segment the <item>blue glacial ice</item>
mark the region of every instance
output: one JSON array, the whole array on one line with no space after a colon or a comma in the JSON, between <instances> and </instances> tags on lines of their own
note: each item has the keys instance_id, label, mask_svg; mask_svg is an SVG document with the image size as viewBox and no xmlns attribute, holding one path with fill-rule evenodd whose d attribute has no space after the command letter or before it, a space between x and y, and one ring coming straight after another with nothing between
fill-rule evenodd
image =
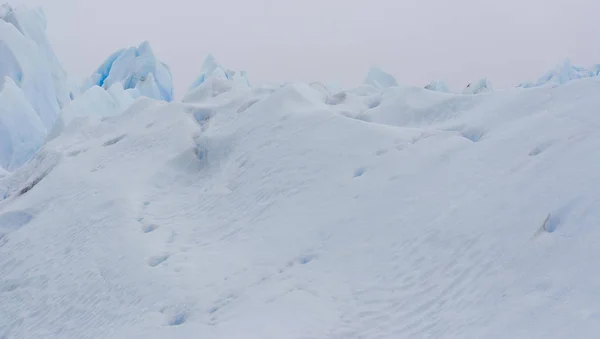
<instances>
[{"instance_id":1,"label":"blue glacial ice","mask_svg":"<svg viewBox=\"0 0 600 339\"><path fill-rule=\"evenodd\" d=\"M387 73L379 68L375 67L371 67L364 81L364 84L370 85L378 89L383 89L391 87L397 87L398 85L397 81L391 74Z\"/></svg>"},{"instance_id":2,"label":"blue glacial ice","mask_svg":"<svg viewBox=\"0 0 600 339\"><path fill-rule=\"evenodd\" d=\"M563 62L554 69L549 71L534 82L528 82L522 83L517 87L528 88L549 85L560 85L570 81L597 76L600 74L600 65L595 65L589 68L582 67L573 65L568 59Z\"/></svg>"},{"instance_id":3,"label":"blue glacial ice","mask_svg":"<svg viewBox=\"0 0 600 339\"><path fill-rule=\"evenodd\" d=\"M98 86L107 89L117 83L121 83L124 89L128 91L133 98L143 96L158 100L173 101L173 89L172 76L169 67L164 63L157 59L149 43L145 41L137 47L131 47L119 50L109 56L87 80L81 88L82 94L94 86Z\"/></svg>"}]
</instances>

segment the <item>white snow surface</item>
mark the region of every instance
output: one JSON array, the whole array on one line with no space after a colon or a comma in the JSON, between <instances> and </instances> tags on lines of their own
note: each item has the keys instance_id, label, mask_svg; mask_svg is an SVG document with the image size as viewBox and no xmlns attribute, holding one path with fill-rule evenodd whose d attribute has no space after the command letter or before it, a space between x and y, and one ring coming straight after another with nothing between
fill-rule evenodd
<instances>
[{"instance_id":1,"label":"white snow surface","mask_svg":"<svg viewBox=\"0 0 600 339\"><path fill-rule=\"evenodd\" d=\"M600 154L599 77L552 87L507 90L472 96L446 94L413 87L393 87L379 93L370 86L328 95L319 85L294 84L229 91L180 104L140 98L121 115L99 119L78 119L37 153L33 160L0 181L0 253L0 338L246 338L593 338L600 330L600 274L596 274L600 216Z\"/></svg>"},{"instance_id":2,"label":"white snow surface","mask_svg":"<svg viewBox=\"0 0 600 339\"><path fill-rule=\"evenodd\" d=\"M169 67L164 63L157 59L148 41L145 41L137 47L131 47L117 51L108 57L105 61L82 86L81 91L83 93L94 86L98 86L107 89L117 83L121 83L121 86L129 92L135 98L142 96L158 100L173 101L173 88L172 77Z\"/></svg>"}]
</instances>

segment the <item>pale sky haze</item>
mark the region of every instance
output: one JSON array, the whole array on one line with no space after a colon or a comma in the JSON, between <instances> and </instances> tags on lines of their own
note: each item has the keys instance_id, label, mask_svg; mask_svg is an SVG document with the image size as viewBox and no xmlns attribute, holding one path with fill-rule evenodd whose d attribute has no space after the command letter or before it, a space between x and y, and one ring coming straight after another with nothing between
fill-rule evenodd
<instances>
[{"instance_id":1,"label":"pale sky haze","mask_svg":"<svg viewBox=\"0 0 600 339\"><path fill-rule=\"evenodd\" d=\"M159 58L171 67L177 96L181 96L198 74L203 60L210 52L227 68L246 70L251 83L274 81L306 81L339 82L346 87L360 84L372 64L392 73L401 84L425 86L431 80L445 80L453 90L459 90L468 82L487 76L495 88L504 88L535 79L567 57L582 67L600 63L600 0L427 0L224 0L214 1L194 0L108 0L98 1L76 0L13 0L9 3L43 7L48 21L48 32L56 53L71 76L77 78L88 76L115 50L148 40Z\"/></svg>"}]
</instances>

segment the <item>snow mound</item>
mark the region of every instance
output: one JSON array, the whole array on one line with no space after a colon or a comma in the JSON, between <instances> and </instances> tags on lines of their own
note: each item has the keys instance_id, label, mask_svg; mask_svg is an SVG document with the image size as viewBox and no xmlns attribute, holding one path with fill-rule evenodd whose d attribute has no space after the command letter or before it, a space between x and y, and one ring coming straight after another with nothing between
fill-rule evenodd
<instances>
[{"instance_id":1,"label":"snow mound","mask_svg":"<svg viewBox=\"0 0 600 339\"><path fill-rule=\"evenodd\" d=\"M383 89L391 87L395 87L399 85L398 84L395 78L390 74L385 72L379 68L375 67L371 67L368 72L367 76L364 81L364 84L370 85L378 89Z\"/></svg>"},{"instance_id":2,"label":"snow mound","mask_svg":"<svg viewBox=\"0 0 600 339\"><path fill-rule=\"evenodd\" d=\"M463 91L463 94L477 94L482 93L489 92L493 91L490 81L488 79L484 78L475 83L469 83Z\"/></svg>"},{"instance_id":3,"label":"snow mound","mask_svg":"<svg viewBox=\"0 0 600 339\"><path fill-rule=\"evenodd\" d=\"M106 90L98 86L94 86L76 98L62 110L57 121L49 135L48 140L54 139L74 120L78 118L101 118L119 115L125 111L135 100L123 88L121 83L117 82L111 86Z\"/></svg>"},{"instance_id":4,"label":"snow mound","mask_svg":"<svg viewBox=\"0 0 600 339\"><path fill-rule=\"evenodd\" d=\"M433 91L441 92L446 93L450 93L450 91L445 83L441 81L434 81L425 86L425 90L426 89Z\"/></svg>"},{"instance_id":5,"label":"snow mound","mask_svg":"<svg viewBox=\"0 0 600 339\"><path fill-rule=\"evenodd\" d=\"M82 93L86 91L94 86L98 86L106 89L117 83L121 83L124 89L128 91L132 97L136 98L142 96L158 100L173 101L173 89L172 78L169 67L157 59L148 41L145 41L137 47L131 47L117 51L108 57L105 61L84 84L81 89Z\"/></svg>"},{"instance_id":6,"label":"snow mound","mask_svg":"<svg viewBox=\"0 0 600 339\"><path fill-rule=\"evenodd\" d=\"M219 64L211 53L205 59L201 68L200 74L197 79L193 82L183 100L185 102L197 102L206 100L217 96L232 90L248 90L250 85L245 71L237 71L225 68Z\"/></svg>"},{"instance_id":7,"label":"snow mound","mask_svg":"<svg viewBox=\"0 0 600 339\"><path fill-rule=\"evenodd\" d=\"M368 109L362 100L378 96L364 89L342 92L336 105L326 103L321 85L298 84L229 92L198 103L169 103L140 98L121 115L100 120L79 119L77 128L69 128L49 143L28 163L0 182L0 336L11 338L257 338L589 338L599 331L600 306L595 299L600 278L596 273L600 217L597 187L600 182L600 139L597 134L600 78L591 78L556 87L514 89L482 95L447 94L414 87L396 87L379 94L380 104ZM343 107L356 111L366 109L363 121L340 114Z\"/></svg>"},{"instance_id":8,"label":"snow mound","mask_svg":"<svg viewBox=\"0 0 600 339\"><path fill-rule=\"evenodd\" d=\"M529 82L520 84L519 87L524 88L528 88L549 85L560 85L573 80L581 79L598 76L600 73L600 65L594 65L590 69L573 65L568 59L554 69L541 76L536 82L531 83Z\"/></svg>"}]
</instances>

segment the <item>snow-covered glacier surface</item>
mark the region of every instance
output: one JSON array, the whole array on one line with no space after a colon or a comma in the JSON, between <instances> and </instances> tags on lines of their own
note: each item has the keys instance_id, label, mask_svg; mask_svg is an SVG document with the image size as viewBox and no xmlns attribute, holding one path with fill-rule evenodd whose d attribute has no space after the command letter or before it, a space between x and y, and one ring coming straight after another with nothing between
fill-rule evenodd
<instances>
[{"instance_id":1,"label":"snow-covered glacier surface","mask_svg":"<svg viewBox=\"0 0 600 339\"><path fill-rule=\"evenodd\" d=\"M34 159L11 175L0 174L0 337L7 338L395 338L590 338L600 331L599 276L596 272L600 221L600 163L599 104L600 78L594 77L557 86L491 92L484 95L457 95L398 85L378 93L371 85L332 94L317 84L293 84L235 89L183 103L138 99L121 115L99 119L78 119L37 153Z\"/></svg>"},{"instance_id":2,"label":"snow-covered glacier surface","mask_svg":"<svg viewBox=\"0 0 600 339\"><path fill-rule=\"evenodd\" d=\"M46 37L46 20L41 10L34 10L21 7L12 7L5 4L0 6L0 145L0 166L7 170L13 170L28 160L41 145L48 131L52 128L61 108L69 102L66 73L58 61Z\"/></svg>"},{"instance_id":3,"label":"snow-covered glacier surface","mask_svg":"<svg viewBox=\"0 0 600 339\"><path fill-rule=\"evenodd\" d=\"M164 63L157 59L148 41L145 41L137 47L131 47L119 50L108 57L104 62L84 84L81 90L83 93L94 86L98 86L107 89L117 83L121 83L122 87L130 93L132 97L136 98L142 96L158 100L173 101L173 86L172 77L169 67Z\"/></svg>"},{"instance_id":4,"label":"snow-covered glacier surface","mask_svg":"<svg viewBox=\"0 0 600 339\"><path fill-rule=\"evenodd\" d=\"M424 88L432 91L436 91L440 92L449 93L450 91L446 84L444 82L440 81L433 81L424 87Z\"/></svg>"},{"instance_id":5,"label":"snow-covered glacier surface","mask_svg":"<svg viewBox=\"0 0 600 339\"><path fill-rule=\"evenodd\" d=\"M600 64L587 68L573 65L568 59L554 69L541 76L536 82L526 82L519 85L519 87L526 88L550 85L560 85L573 80L594 77L600 75Z\"/></svg>"},{"instance_id":6,"label":"snow-covered glacier surface","mask_svg":"<svg viewBox=\"0 0 600 339\"><path fill-rule=\"evenodd\" d=\"M484 78L476 82L468 84L463 91L463 94L477 94L482 93L489 92L493 91L493 89L490 81L486 78Z\"/></svg>"},{"instance_id":7,"label":"snow-covered glacier surface","mask_svg":"<svg viewBox=\"0 0 600 339\"><path fill-rule=\"evenodd\" d=\"M247 90L251 87L245 71L237 71L226 68L220 64L211 53L205 59L200 70L200 74L190 87L182 100L185 102L194 101L200 101L213 98L226 92L233 90Z\"/></svg>"},{"instance_id":8,"label":"snow-covered glacier surface","mask_svg":"<svg viewBox=\"0 0 600 339\"><path fill-rule=\"evenodd\" d=\"M398 86L397 80L390 74L377 67L371 67L368 72L367 76L364 81L364 84L372 86L378 89L383 89Z\"/></svg>"}]
</instances>

